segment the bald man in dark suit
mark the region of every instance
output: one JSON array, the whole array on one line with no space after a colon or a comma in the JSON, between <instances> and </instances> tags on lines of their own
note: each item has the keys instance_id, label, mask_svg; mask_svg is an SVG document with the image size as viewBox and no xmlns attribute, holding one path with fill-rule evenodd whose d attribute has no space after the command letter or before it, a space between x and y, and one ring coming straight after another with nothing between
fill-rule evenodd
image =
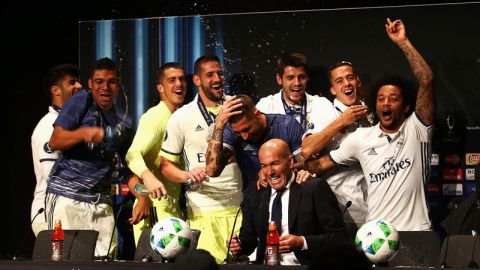
<instances>
[{"instance_id":1,"label":"bald man in dark suit","mask_svg":"<svg viewBox=\"0 0 480 270\"><path fill-rule=\"evenodd\" d=\"M328 184L322 179L312 177L305 183L299 184L294 181L295 173L291 170L294 160L287 143L279 139L273 139L263 144L259 152L259 158L261 165L261 172L269 183L269 187L258 190L253 184L244 193L244 205L242 209L243 219L239 237L234 236L231 241L230 251L237 255L249 255L257 248L256 263L263 263L266 245L265 241L269 222L272 218L272 206L278 193L281 203L281 221L276 221L282 225L277 225L280 235L280 251L282 255L281 265L308 264L312 259L316 251L323 245L329 243L346 241L346 231L341 212L338 206L338 202Z\"/></svg>"}]
</instances>

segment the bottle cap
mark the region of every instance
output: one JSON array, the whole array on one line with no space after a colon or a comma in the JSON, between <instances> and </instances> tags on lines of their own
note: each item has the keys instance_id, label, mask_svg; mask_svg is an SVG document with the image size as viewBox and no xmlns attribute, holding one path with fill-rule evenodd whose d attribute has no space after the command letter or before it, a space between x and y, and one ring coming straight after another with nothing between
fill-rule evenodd
<instances>
[{"instance_id":1,"label":"bottle cap","mask_svg":"<svg viewBox=\"0 0 480 270\"><path fill-rule=\"evenodd\" d=\"M55 222L55 228L59 227L60 229L62 226L62 224L60 219L56 219Z\"/></svg>"},{"instance_id":2,"label":"bottle cap","mask_svg":"<svg viewBox=\"0 0 480 270\"><path fill-rule=\"evenodd\" d=\"M269 230L276 230L276 225L275 221L270 221L269 226Z\"/></svg>"}]
</instances>

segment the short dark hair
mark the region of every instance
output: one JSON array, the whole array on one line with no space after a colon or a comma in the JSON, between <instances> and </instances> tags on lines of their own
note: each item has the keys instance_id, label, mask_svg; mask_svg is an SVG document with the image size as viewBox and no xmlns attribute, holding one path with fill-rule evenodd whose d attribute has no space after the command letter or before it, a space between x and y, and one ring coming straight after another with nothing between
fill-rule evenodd
<instances>
[{"instance_id":1,"label":"short dark hair","mask_svg":"<svg viewBox=\"0 0 480 270\"><path fill-rule=\"evenodd\" d=\"M117 77L120 77L120 74L115 62L109 58L107 57L99 59L95 62L90 74L90 78L94 75L95 71L100 70L112 70L116 72Z\"/></svg>"},{"instance_id":2,"label":"short dark hair","mask_svg":"<svg viewBox=\"0 0 480 270\"><path fill-rule=\"evenodd\" d=\"M235 110L236 111L241 111L241 113L237 115L230 117L229 121L230 123L234 123L238 122L245 117L249 118L253 116L255 112L256 107L255 106L252 99L247 95L243 94L235 95L235 99L241 99L242 104L243 105Z\"/></svg>"},{"instance_id":3,"label":"short dark hair","mask_svg":"<svg viewBox=\"0 0 480 270\"><path fill-rule=\"evenodd\" d=\"M377 95L380 88L386 85L391 85L395 86L399 88L402 96L404 106L409 105L409 109L407 112L407 117L414 111L416 98L415 100L416 91L415 84L410 80L404 77L396 75L384 75L373 82L367 89L367 97L366 101L367 105L373 111L377 110L376 109ZM374 112L373 116L374 118L374 122L378 122L378 117Z\"/></svg>"},{"instance_id":4,"label":"short dark hair","mask_svg":"<svg viewBox=\"0 0 480 270\"><path fill-rule=\"evenodd\" d=\"M298 68L302 67L304 68L306 73L308 74L308 65L306 56L301 53L296 52L292 53L287 53L283 55L278 58L277 63L276 73L280 75L281 76L283 76L284 70L287 66L290 66Z\"/></svg>"},{"instance_id":5,"label":"short dark hair","mask_svg":"<svg viewBox=\"0 0 480 270\"><path fill-rule=\"evenodd\" d=\"M201 64L205 63L206 62L217 62L221 64L220 59L215 55L208 55L208 54L200 57L195 61L194 66L194 74L199 75L200 75Z\"/></svg>"},{"instance_id":6,"label":"short dark hair","mask_svg":"<svg viewBox=\"0 0 480 270\"><path fill-rule=\"evenodd\" d=\"M331 72L335 69L342 66L348 66L352 67L353 70L355 70L355 68L353 64L349 61L342 60L342 61L337 62L332 65L329 68L328 75L328 79L330 82L331 76Z\"/></svg>"},{"instance_id":7,"label":"short dark hair","mask_svg":"<svg viewBox=\"0 0 480 270\"><path fill-rule=\"evenodd\" d=\"M63 80L67 75L73 76L78 78L79 76L79 69L76 65L68 64L62 64L53 67L49 70L43 82L43 87L50 98L51 96L50 88L55 85L58 85L62 79Z\"/></svg>"},{"instance_id":8,"label":"short dark hair","mask_svg":"<svg viewBox=\"0 0 480 270\"><path fill-rule=\"evenodd\" d=\"M170 68L181 69L184 71L184 69L179 63L175 62L170 62L163 64L157 71L157 84L161 83L161 82L163 79L164 74L165 70Z\"/></svg>"}]
</instances>

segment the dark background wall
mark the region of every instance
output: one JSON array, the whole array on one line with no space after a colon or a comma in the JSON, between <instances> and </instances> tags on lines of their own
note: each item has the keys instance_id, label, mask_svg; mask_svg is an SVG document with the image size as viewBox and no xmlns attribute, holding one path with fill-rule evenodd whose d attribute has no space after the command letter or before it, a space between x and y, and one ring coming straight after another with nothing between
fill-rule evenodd
<instances>
[{"instance_id":1,"label":"dark background wall","mask_svg":"<svg viewBox=\"0 0 480 270\"><path fill-rule=\"evenodd\" d=\"M314 1L310 0L288 1L269 0L265 1L254 0L234 1L121 1L117 0L75 1L35 1L37 2L9 1L0 5L0 22L2 74L2 104L4 108L4 124L2 130L3 153L2 171L3 175L2 196L0 215L0 258L11 258L24 235L28 236L19 253L24 256L30 255L33 237L29 228L30 206L35 180L31 158L30 141L31 133L37 122L47 111L48 101L41 89L42 78L51 66L63 63L79 63L78 49L81 42L78 35L78 21L91 20L152 17L179 15L212 14L242 12L278 11L312 9L323 9L379 6L383 4L379 1L360 2L348 1ZM434 31L441 31L433 35L442 35L444 29L436 29L436 20L441 23L442 17L422 19L417 16L428 15L428 9L413 15L419 23L423 22ZM348 39L348 29L341 29L336 38L347 48L359 43L368 43L368 39L352 40ZM457 63L451 54L446 54L451 60L452 66L446 67L445 72L462 77L461 63ZM445 41L431 46L449 46L455 43L455 32L447 32L447 36L441 37ZM477 85L475 81L476 76L470 75L464 81L467 88L471 89ZM343 11L342 16L332 17L332 21L349 19L348 12ZM462 14L447 14L446 18L462 20ZM466 99L478 100L478 91L471 93ZM405 1L389 1L388 5L405 5ZM477 49L471 59L478 62L480 57ZM478 31L463 34L478 38ZM459 98L457 94L445 98L453 101ZM436 1L416 1L417 4L433 3ZM458 49L456 53L472 53ZM461 27L453 31L465 31Z\"/></svg>"}]
</instances>

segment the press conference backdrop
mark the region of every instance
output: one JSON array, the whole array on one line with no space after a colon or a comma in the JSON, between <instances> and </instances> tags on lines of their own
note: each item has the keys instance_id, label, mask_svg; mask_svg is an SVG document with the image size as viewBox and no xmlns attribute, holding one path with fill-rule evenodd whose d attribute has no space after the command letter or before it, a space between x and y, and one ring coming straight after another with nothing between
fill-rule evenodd
<instances>
[{"instance_id":1,"label":"press conference backdrop","mask_svg":"<svg viewBox=\"0 0 480 270\"><path fill-rule=\"evenodd\" d=\"M401 18L406 25L409 37L431 66L435 74L435 85L437 112L433 150L432 170L428 190L432 216L435 224L447 214L446 206L452 208L468 195L476 190L475 179L479 177L475 169L480 159L480 111L478 107L480 96L478 80L480 73L480 38L478 26L479 3L326 10L174 17L115 20L89 21L80 22L80 62L82 81L86 86L87 75L96 58L107 57L114 59L120 66L125 96L121 93L117 101L119 107L128 109L129 119L136 125L140 116L158 100L155 88L155 74L158 67L165 62L174 61L180 62L191 77L195 59L205 53L215 53L221 60L225 68L226 90L228 94L245 93L258 98L277 92L279 88L275 81L276 58L283 53L297 51L302 52L307 56L311 67L309 93L330 96L328 89L327 70L330 65L343 59L353 62L365 86L383 74L403 74L413 79L407 62L401 52L387 37L384 26L386 17ZM196 90L190 85L189 99L193 98Z\"/></svg>"}]
</instances>

